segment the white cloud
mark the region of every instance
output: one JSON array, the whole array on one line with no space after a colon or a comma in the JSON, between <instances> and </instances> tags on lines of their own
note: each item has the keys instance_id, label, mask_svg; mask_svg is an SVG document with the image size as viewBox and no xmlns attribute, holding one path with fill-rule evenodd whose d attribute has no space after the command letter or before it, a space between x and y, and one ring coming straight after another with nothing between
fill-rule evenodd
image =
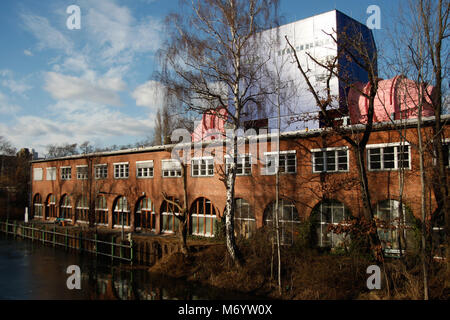
<instances>
[{"instance_id":1,"label":"white cloud","mask_svg":"<svg viewBox=\"0 0 450 320\"><path fill-rule=\"evenodd\" d=\"M32 87L22 82L19 82L15 80L11 79L6 79L2 81L2 85L5 87L6 87L14 93L18 93L21 94L28 90L32 88Z\"/></svg>"},{"instance_id":2,"label":"white cloud","mask_svg":"<svg viewBox=\"0 0 450 320\"><path fill-rule=\"evenodd\" d=\"M133 91L132 96L136 101L136 105L143 106L155 111L163 105L164 101L164 86L158 81L151 80L139 86Z\"/></svg>"},{"instance_id":3,"label":"white cloud","mask_svg":"<svg viewBox=\"0 0 450 320\"><path fill-rule=\"evenodd\" d=\"M0 91L0 114L7 115L14 115L18 113L21 109L21 107L10 103L8 98L2 93Z\"/></svg>"},{"instance_id":4,"label":"white cloud","mask_svg":"<svg viewBox=\"0 0 450 320\"><path fill-rule=\"evenodd\" d=\"M122 138L127 136L144 137L148 135L151 131L153 126L153 119L149 118L135 118L118 111L110 110L107 106L91 102L80 102L58 101L57 103L48 107L45 112L45 117L28 115L15 118L14 122L7 125L0 123L0 136L7 136L9 141L17 146L29 147L33 147L41 154L45 152L45 146L49 144L60 144L65 142L72 143L80 143L87 140L97 142L102 145L110 145L116 143Z\"/></svg>"},{"instance_id":5,"label":"white cloud","mask_svg":"<svg viewBox=\"0 0 450 320\"><path fill-rule=\"evenodd\" d=\"M100 0L93 2L89 0L89 9L85 19L86 23L86 29L90 34L94 42L100 46L101 56L107 63L130 63L136 53L153 52L160 48L162 42L161 37L162 24L159 20L149 17L141 21L136 21L127 7L118 5L112 1Z\"/></svg>"},{"instance_id":6,"label":"white cloud","mask_svg":"<svg viewBox=\"0 0 450 320\"><path fill-rule=\"evenodd\" d=\"M89 101L97 103L118 106L122 105L117 91L124 89L124 84L121 79L113 78L103 78L95 82L95 76L90 79L66 75L54 72L47 72L45 76L45 82L44 89L49 92L54 99L72 100L79 101Z\"/></svg>"},{"instance_id":7,"label":"white cloud","mask_svg":"<svg viewBox=\"0 0 450 320\"><path fill-rule=\"evenodd\" d=\"M66 53L70 53L73 48L72 42L67 39L61 32L51 26L47 18L35 15L29 14L22 14L21 17L24 24L25 28L33 34L39 41L38 46L39 49L57 49L65 51Z\"/></svg>"},{"instance_id":8,"label":"white cloud","mask_svg":"<svg viewBox=\"0 0 450 320\"><path fill-rule=\"evenodd\" d=\"M29 56L33 56L33 53L29 50L25 49L24 52L25 55Z\"/></svg>"}]
</instances>

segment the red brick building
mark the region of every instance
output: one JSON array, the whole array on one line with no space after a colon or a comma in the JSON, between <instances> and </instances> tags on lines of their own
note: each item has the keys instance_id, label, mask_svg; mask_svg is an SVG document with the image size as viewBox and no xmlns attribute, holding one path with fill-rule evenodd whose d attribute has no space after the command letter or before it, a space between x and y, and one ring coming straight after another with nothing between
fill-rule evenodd
<instances>
[{"instance_id":1,"label":"red brick building","mask_svg":"<svg viewBox=\"0 0 450 320\"><path fill-rule=\"evenodd\" d=\"M172 214L175 209L164 201L163 192L176 199L184 199L180 165L170 160L173 145L169 145L74 156L63 158L32 161L32 210L35 219L64 219L70 224L86 224L90 198L95 199L95 218L98 225L107 228L122 228L122 222L128 230L161 233L170 233L176 230L176 220ZM327 226L331 223L337 223L351 216L361 216L362 206L354 156L347 143L332 130L319 129L315 130L281 133L279 145L280 185L282 240L286 243L292 242L292 232L300 221L312 220L318 246L335 246L343 242L343 236L327 232ZM397 126L387 123L376 123L368 144L366 156L372 203L378 217L394 221L398 214L400 192L399 173L403 171L405 176L402 200L407 224L413 225L414 217L419 220L421 213L419 162L418 154L414 146L417 141L417 120L396 121ZM258 228L271 224L275 198L275 172L266 165L275 160L277 153L272 151L273 140L266 147L261 140L255 144L251 138L244 143L245 149L239 159L238 174L236 180L236 203L235 224L238 235L249 236ZM222 217L226 201L225 183L220 179L226 168L211 157L198 157L194 155L187 168L188 205L191 211L190 233L203 236L214 236L216 226L215 220ZM387 249L396 252L396 245L390 241L396 237L396 230L392 230L381 236ZM437 208L430 182L427 186L427 211L431 214ZM428 152L426 159L427 176L431 180L434 163L433 157ZM431 137L433 118L426 118L423 131L426 137ZM346 127L355 135L361 134L362 124ZM218 141L210 141L203 144L203 151L208 148ZM445 137L449 132L448 122L445 122ZM448 121L449 117L443 115L443 121ZM402 139L401 131L407 139Z\"/></svg>"}]
</instances>

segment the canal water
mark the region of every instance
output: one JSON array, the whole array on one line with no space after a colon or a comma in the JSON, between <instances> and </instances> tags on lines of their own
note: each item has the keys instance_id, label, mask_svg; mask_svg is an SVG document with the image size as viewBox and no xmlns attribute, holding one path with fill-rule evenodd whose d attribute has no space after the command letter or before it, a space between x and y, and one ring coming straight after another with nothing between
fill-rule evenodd
<instances>
[{"instance_id":1,"label":"canal water","mask_svg":"<svg viewBox=\"0 0 450 320\"><path fill-rule=\"evenodd\" d=\"M127 265L121 264L111 264L108 260L97 258L91 255L67 252L63 249L45 246L37 242L16 238L0 233L0 299L5 300L56 300L83 300L87 299L96 300L223 300L233 299L246 300L258 299L258 297L201 286L184 281L152 275L144 269L131 268ZM68 290L66 283L71 274L67 274L67 268L71 265L78 265L81 270L81 289Z\"/></svg>"}]
</instances>

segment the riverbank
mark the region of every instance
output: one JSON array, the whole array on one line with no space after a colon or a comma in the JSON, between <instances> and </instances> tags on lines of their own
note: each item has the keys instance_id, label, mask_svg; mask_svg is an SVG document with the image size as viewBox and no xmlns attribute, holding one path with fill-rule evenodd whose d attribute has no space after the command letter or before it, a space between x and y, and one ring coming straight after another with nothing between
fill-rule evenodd
<instances>
[{"instance_id":1,"label":"riverbank","mask_svg":"<svg viewBox=\"0 0 450 320\"><path fill-rule=\"evenodd\" d=\"M266 238L258 237L250 241L238 243L246 262L241 268L236 268L227 257L225 244L193 253L186 257L179 253L175 253L165 256L148 270L154 274L162 274L172 277L228 290L237 291L257 296L264 296L272 299L301 300L337 300L372 299L376 300L389 299L422 299L423 295L422 275L419 260L415 257L408 257L401 261L397 258L385 262L386 278L382 273L382 289L370 291L367 287L367 279L370 275L366 273L368 266L376 263L359 254L344 254L340 255L321 252L299 246L294 246L290 248L283 248L281 256L282 264L282 292L280 296L277 284L277 271L276 255L272 258L272 247ZM432 262L429 267L429 281L430 299L450 299L449 289L444 287L445 271L445 265L437 262Z\"/></svg>"}]
</instances>

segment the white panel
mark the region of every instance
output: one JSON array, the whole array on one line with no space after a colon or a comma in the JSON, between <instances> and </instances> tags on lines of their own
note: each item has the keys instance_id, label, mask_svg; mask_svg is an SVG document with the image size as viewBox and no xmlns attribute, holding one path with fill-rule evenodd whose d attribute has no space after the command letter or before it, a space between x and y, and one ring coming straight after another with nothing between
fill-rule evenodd
<instances>
[{"instance_id":1,"label":"white panel","mask_svg":"<svg viewBox=\"0 0 450 320\"><path fill-rule=\"evenodd\" d=\"M176 160L162 160L162 170L180 170L181 168L181 163Z\"/></svg>"},{"instance_id":2,"label":"white panel","mask_svg":"<svg viewBox=\"0 0 450 320\"><path fill-rule=\"evenodd\" d=\"M153 160L148 160L150 161L137 161L136 164L136 168L153 168Z\"/></svg>"},{"instance_id":3,"label":"white panel","mask_svg":"<svg viewBox=\"0 0 450 320\"><path fill-rule=\"evenodd\" d=\"M33 176L35 181L39 181L43 179L43 169L41 168L34 168L33 172Z\"/></svg>"}]
</instances>

